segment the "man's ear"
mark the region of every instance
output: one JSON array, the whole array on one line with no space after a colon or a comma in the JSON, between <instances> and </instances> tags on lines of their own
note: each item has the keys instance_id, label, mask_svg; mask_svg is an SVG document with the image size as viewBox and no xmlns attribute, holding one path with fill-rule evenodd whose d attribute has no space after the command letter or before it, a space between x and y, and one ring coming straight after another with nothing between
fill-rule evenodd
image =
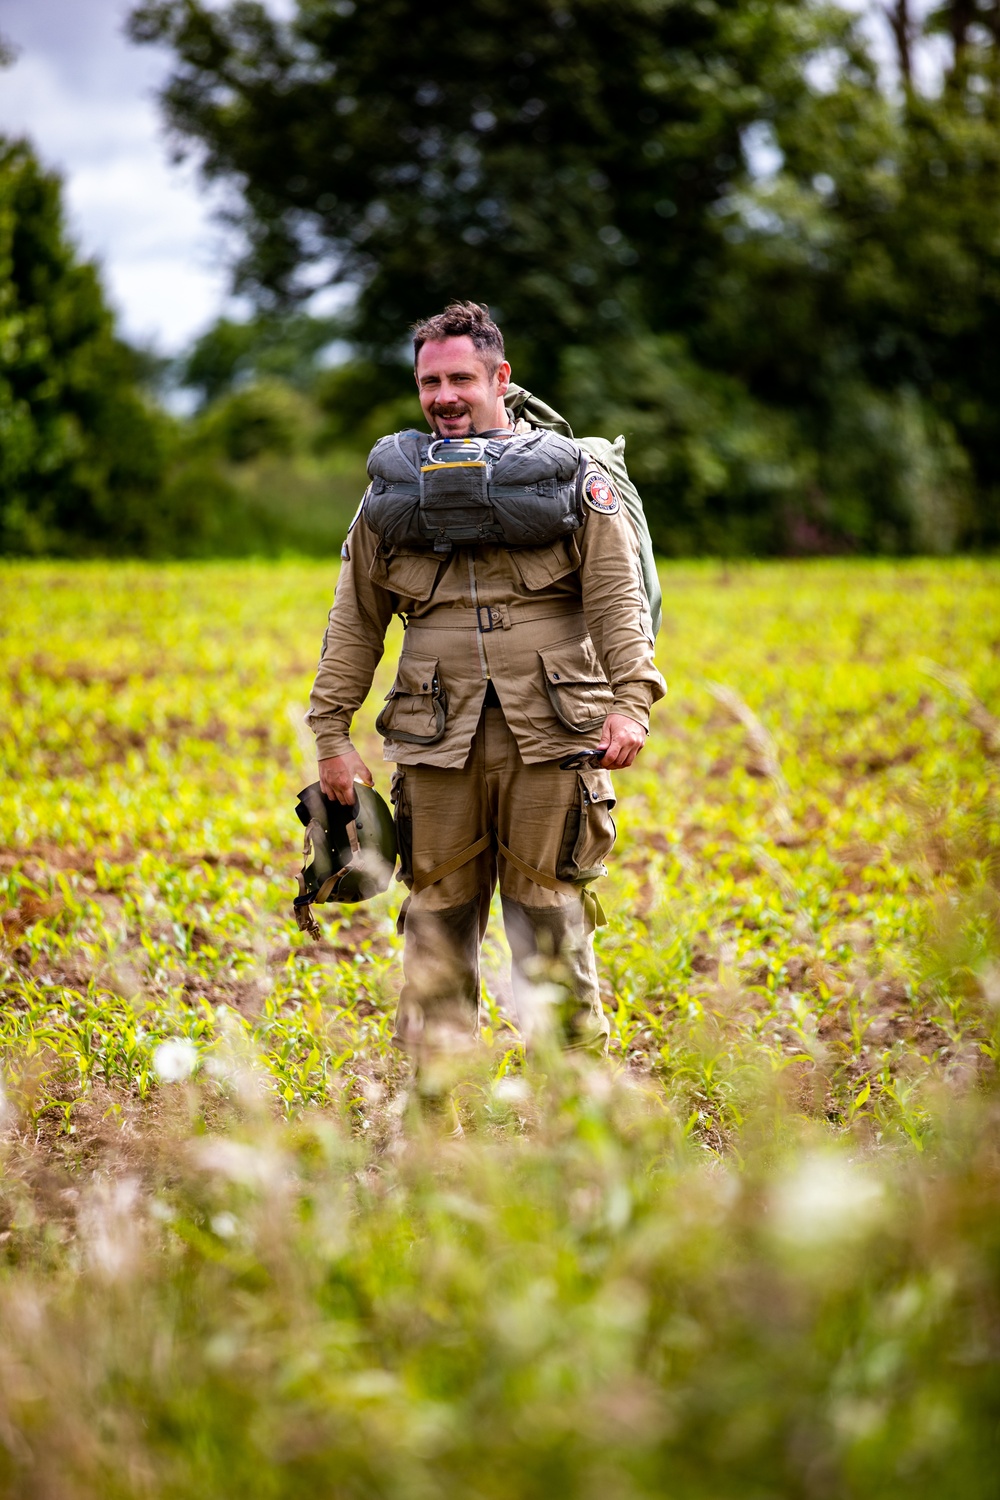
<instances>
[{"instance_id":1,"label":"man's ear","mask_svg":"<svg viewBox=\"0 0 1000 1500\"><path fill-rule=\"evenodd\" d=\"M506 361L502 361L498 367L496 372L498 384L498 391L501 396L505 395L509 388L511 376L511 365Z\"/></svg>"}]
</instances>

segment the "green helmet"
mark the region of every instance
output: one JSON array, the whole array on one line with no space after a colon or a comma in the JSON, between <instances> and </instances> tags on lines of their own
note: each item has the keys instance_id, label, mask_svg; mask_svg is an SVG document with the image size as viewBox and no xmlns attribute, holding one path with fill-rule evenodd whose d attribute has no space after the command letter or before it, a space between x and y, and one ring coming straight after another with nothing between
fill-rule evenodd
<instances>
[{"instance_id":1,"label":"green helmet","mask_svg":"<svg viewBox=\"0 0 1000 1500\"><path fill-rule=\"evenodd\" d=\"M387 889L395 866L397 850L392 812L375 790L359 782L354 783L355 801L352 808L325 797L318 782L300 791L296 814L305 828L303 869L298 877L300 892L293 905L298 926L317 939L321 933L310 908L313 903L335 902L352 903L366 900Z\"/></svg>"}]
</instances>

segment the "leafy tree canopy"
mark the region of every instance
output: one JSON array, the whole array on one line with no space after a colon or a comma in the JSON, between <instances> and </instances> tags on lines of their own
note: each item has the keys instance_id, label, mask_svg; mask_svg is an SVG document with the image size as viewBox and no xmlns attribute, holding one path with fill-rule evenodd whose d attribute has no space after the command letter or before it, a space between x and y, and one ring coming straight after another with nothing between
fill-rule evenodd
<instances>
[{"instance_id":1,"label":"leafy tree canopy","mask_svg":"<svg viewBox=\"0 0 1000 1500\"><path fill-rule=\"evenodd\" d=\"M322 367L322 353L343 333L338 319L316 318L300 311L281 317L265 312L243 322L223 316L199 337L179 365L176 375L182 385L197 392L203 405L258 378L279 377L300 390L312 388Z\"/></svg>"},{"instance_id":2,"label":"leafy tree canopy","mask_svg":"<svg viewBox=\"0 0 1000 1500\"><path fill-rule=\"evenodd\" d=\"M0 138L0 552L145 550L153 544L160 521L154 504L163 464L165 421L149 408L138 386L138 361L116 336L94 265L79 259L65 232L59 178L43 170L27 142Z\"/></svg>"},{"instance_id":3,"label":"leafy tree canopy","mask_svg":"<svg viewBox=\"0 0 1000 1500\"><path fill-rule=\"evenodd\" d=\"M219 6L196 0L148 0L131 18L133 37L170 44L176 64L162 100L179 143L198 143L206 176L239 185L247 252L240 267L241 284L269 296L302 295L324 281L345 280L359 286L355 336L381 352L399 346L407 323L461 293L497 307L529 379L555 379L560 343L635 323L680 328L701 315L725 241L712 211L744 174L744 131L757 120L781 116L806 88L801 59L845 29L843 15L789 0L577 0L543 0L530 7L502 0L447 11L405 0L355 6L351 0L302 0L287 24L246 0Z\"/></svg>"},{"instance_id":4,"label":"leafy tree canopy","mask_svg":"<svg viewBox=\"0 0 1000 1500\"><path fill-rule=\"evenodd\" d=\"M557 402L576 400L606 427L623 420L666 546L782 548L796 535L831 545L902 549L1000 542L1000 128L1000 23L991 0L949 0L918 20L908 0L892 0L885 10L899 61L896 81L885 81L857 16L815 0L542 0L530 8L495 0L447 13L409 1L299 0L286 21L250 0L143 0L130 21L135 39L168 45L175 61L162 101L179 149L197 151L207 177L225 185L246 245L236 279L265 309L297 304L318 287L341 281L356 290L351 329L362 362L322 385L332 430L345 430L366 381L373 406L394 401L398 387L382 376L405 353L405 326L458 294L489 302L504 324L518 376ZM947 38L945 63L932 87L917 88L919 54L934 35Z\"/></svg>"}]
</instances>

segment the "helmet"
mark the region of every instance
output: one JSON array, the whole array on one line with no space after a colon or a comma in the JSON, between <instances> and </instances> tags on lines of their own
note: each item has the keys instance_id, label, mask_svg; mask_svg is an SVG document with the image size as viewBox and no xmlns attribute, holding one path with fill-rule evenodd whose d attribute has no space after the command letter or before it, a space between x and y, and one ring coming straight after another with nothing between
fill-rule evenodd
<instances>
[{"instance_id":1,"label":"helmet","mask_svg":"<svg viewBox=\"0 0 1000 1500\"><path fill-rule=\"evenodd\" d=\"M386 889L395 867L397 848L392 812L375 790L359 782L354 782L355 800L352 808L325 797L318 782L300 791L296 814L305 828L303 869L298 877L300 892L293 905L298 926L317 939L321 933L311 911L312 903L336 902L353 903L366 900Z\"/></svg>"}]
</instances>

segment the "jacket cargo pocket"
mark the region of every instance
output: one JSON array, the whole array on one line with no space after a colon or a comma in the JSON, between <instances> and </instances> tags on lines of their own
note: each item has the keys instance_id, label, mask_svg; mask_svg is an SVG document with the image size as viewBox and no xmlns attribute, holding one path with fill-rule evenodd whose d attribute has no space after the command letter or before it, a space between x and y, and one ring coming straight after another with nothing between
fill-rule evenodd
<instances>
[{"instance_id":1,"label":"jacket cargo pocket","mask_svg":"<svg viewBox=\"0 0 1000 1500\"><path fill-rule=\"evenodd\" d=\"M579 569L580 563L580 552L574 536L569 536L543 547L519 549L512 549L509 554L511 564L520 576L525 587L530 591L538 592Z\"/></svg>"},{"instance_id":2,"label":"jacket cargo pocket","mask_svg":"<svg viewBox=\"0 0 1000 1500\"><path fill-rule=\"evenodd\" d=\"M390 798L392 804L399 862L399 867L396 878L408 886L412 884L413 875L412 834L412 819L406 787L405 770L399 769L392 774Z\"/></svg>"},{"instance_id":3,"label":"jacket cargo pocket","mask_svg":"<svg viewBox=\"0 0 1000 1500\"><path fill-rule=\"evenodd\" d=\"M616 829L611 811L616 801L609 773L603 770L578 771L578 800L567 814L556 871L558 878L576 883L585 883L606 874L605 859L615 843Z\"/></svg>"},{"instance_id":4,"label":"jacket cargo pocket","mask_svg":"<svg viewBox=\"0 0 1000 1500\"><path fill-rule=\"evenodd\" d=\"M369 577L373 583L404 598L420 602L430 599L435 587L441 568L441 559L426 551L421 553L407 552L384 552L378 548L369 570Z\"/></svg>"},{"instance_id":5,"label":"jacket cargo pocket","mask_svg":"<svg viewBox=\"0 0 1000 1500\"><path fill-rule=\"evenodd\" d=\"M539 652L549 699L557 717L564 726L574 732L584 734L601 728L607 715L613 711L613 693L600 667L592 641L586 640L562 643Z\"/></svg>"},{"instance_id":6,"label":"jacket cargo pocket","mask_svg":"<svg viewBox=\"0 0 1000 1500\"><path fill-rule=\"evenodd\" d=\"M403 654L398 662L396 680L376 721L376 729L384 737L405 743L429 745L441 739L445 730L447 711L447 697L439 678L438 661Z\"/></svg>"}]
</instances>

